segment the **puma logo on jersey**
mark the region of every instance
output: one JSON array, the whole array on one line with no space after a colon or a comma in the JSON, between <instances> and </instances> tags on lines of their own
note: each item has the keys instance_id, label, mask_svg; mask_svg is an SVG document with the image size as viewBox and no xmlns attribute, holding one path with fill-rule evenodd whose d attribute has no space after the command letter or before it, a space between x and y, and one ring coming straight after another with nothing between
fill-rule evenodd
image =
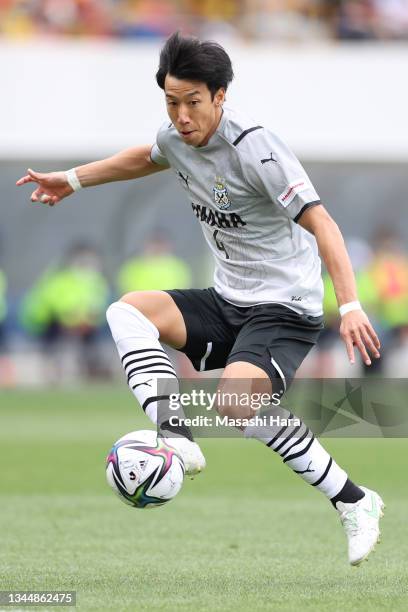
<instances>
[{"instance_id":1,"label":"puma logo on jersey","mask_svg":"<svg viewBox=\"0 0 408 612\"><path fill-rule=\"evenodd\" d=\"M261 159L261 164L263 165L267 163L268 162L278 162L278 161L275 155L271 151L269 158Z\"/></svg>"},{"instance_id":2,"label":"puma logo on jersey","mask_svg":"<svg viewBox=\"0 0 408 612\"><path fill-rule=\"evenodd\" d=\"M178 171L178 176L184 183L187 189L189 189L189 182L190 178L188 175L184 175L181 171Z\"/></svg>"}]
</instances>

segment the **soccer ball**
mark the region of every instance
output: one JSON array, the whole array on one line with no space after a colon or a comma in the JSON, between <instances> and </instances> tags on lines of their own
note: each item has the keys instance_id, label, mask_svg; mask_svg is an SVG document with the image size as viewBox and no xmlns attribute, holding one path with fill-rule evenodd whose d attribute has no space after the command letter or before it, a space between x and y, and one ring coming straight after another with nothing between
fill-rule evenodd
<instances>
[{"instance_id":1,"label":"soccer ball","mask_svg":"<svg viewBox=\"0 0 408 612\"><path fill-rule=\"evenodd\" d=\"M185 467L182 459L176 451L168 442L157 436L157 432L150 430L142 430L128 433L117 441L109 452L106 461L106 474L108 483L122 501L136 508L153 508L164 504L174 498L180 490L183 482Z\"/></svg>"}]
</instances>

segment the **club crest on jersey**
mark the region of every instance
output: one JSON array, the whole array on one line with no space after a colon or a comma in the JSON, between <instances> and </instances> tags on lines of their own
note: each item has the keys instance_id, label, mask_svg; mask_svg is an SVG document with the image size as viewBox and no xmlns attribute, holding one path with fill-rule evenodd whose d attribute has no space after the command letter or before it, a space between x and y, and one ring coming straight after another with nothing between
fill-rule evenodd
<instances>
[{"instance_id":1,"label":"club crest on jersey","mask_svg":"<svg viewBox=\"0 0 408 612\"><path fill-rule=\"evenodd\" d=\"M231 201L230 201L227 187L225 183L225 179L219 177L215 177L215 183L213 188L214 200L215 204L222 210L228 209L231 205Z\"/></svg>"}]
</instances>

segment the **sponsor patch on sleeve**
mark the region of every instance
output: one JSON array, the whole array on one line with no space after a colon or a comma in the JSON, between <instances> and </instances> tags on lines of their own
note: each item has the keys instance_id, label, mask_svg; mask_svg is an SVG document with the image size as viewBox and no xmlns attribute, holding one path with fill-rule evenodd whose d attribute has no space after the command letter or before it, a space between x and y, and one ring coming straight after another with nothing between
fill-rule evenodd
<instances>
[{"instance_id":1,"label":"sponsor patch on sleeve","mask_svg":"<svg viewBox=\"0 0 408 612\"><path fill-rule=\"evenodd\" d=\"M291 182L283 192L277 198L279 202L282 206L287 207L293 200L296 195L308 189L310 185L307 180L303 178L299 178Z\"/></svg>"}]
</instances>

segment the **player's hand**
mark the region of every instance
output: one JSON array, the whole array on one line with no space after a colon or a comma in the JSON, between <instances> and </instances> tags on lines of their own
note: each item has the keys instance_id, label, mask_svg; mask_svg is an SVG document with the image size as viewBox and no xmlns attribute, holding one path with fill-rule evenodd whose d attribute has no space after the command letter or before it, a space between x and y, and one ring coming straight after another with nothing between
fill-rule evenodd
<instances>
[{"instance_id":1,"label":"player's hand","mask_svg":"<svg viewBox=\"0 0 408 612\"><path fill-rule=\"evenodd\" d=\"M361 310L355 310L343 315L340 327L340 334L346 345L347 353L351 364L355 362L354 349L354 345L358 348L366 365L371 365L371 360L369 356L368 351L376 358L380 358L380 342L366 314Z\"/></svg>"},{"instance_id":2,"label":"player's hand","mask_svg":"<svg viewBox=\"0 0 408 612\"><path fill-rule=\"evenodd\" d=\"M36 172L31 169L28 169L28 174L19 179L15 185L20 186L32 182L38 185L31 195L31 202L40 202L49 206L53 206L58 203L64 198L73 193L73 191L66 178L65 172L61 171L60 172L42 173Z\"/></svg>"}]
</instances>

